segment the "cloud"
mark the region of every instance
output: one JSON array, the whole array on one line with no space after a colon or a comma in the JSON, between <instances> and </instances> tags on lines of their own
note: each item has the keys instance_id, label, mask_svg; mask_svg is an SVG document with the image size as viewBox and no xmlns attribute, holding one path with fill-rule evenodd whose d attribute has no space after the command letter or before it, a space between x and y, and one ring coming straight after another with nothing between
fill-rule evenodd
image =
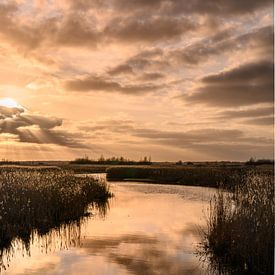
<instances>
[{"instance_id":1,"label":"cloud","mask_svg":"<svg viewBox=\"0 0 275 275\"><path fill-rule=\"evenodd\" d=\"M33 114L27 113L21 108L9 108L1 106L0 109L0 134L10 134L16 137L19 142L42 144L54 144L74 148L87 148L87 146L82 144L80 141L82 137L80 133L76 135L70 132L64 130L56 129L62 125L62 119L57 118L53 117L49 117Z\"/></svg>"},{"instance_id":2,"label":"cloud","mask_svg":"<svg viewBox=\"0 0 275 275\"><path fill-rule=\"evenodd\" d=\"M108 72L110 75L114 75L115 77L115 75L126 74L132 74L134 73L133 69L130 65L126 64L121 64L123 65L118 65L118 66L114 68L109 70Z\"/></svg>"},{"instance_id":3,"label":"cloud","mask_svg":"<svg viewBox=\"0 0 275 275\"><path fill-rule=\"evenodd\" d=\"M260 126L274 126L274 116L266 116L268 117L263 117L248 119L243 122L245 124L250 124Z\"/></svg>"},{"instance_id":4,"label":"cloud","mask_svg":"<svg viewBox=\"0 0 275 275\"><path fill-rule=\"evenodd\" d=\"M61 10L50 16L44 17L39 20L32 19L26 20L16 20L15 18L20 17L20 5L0 3L0 35L4 36L11 44L16 43L25 50L33 50L38 48L55 47L63 46L64 47L90 47L94 48L100 44L108 44L114 41L126 43L149 43L164 40L173 39L180 36L185 33L197 29L197 24L187 18L176 18L161 16L142 16L116 17L113 15L99 24L95 14L87 11L69 11Z\"/></svg>"},{"instance_id":5,"label":"cloud","mask_svg":"<svg viewBox=\"0 0 275 275\"><path fill-rule=\"evenodd\" d=\"M173 62L183 65L198 65L201 63L208 61L211 57L221 55L229 52L234 53L232 52L243 51L247 49L254 51L258 51L257 55L268 60L273 59L273 41L274 33L273 26L266 26L266 27L255 29L247 33L232 38L233 34L231 29L226 29L219 32L198 42L192 44L182 49L178 49L171 51L167 54L169 59Z\"/></svg>"},{"instance_id":6,"label":"cloud","mask_svg":"<svg viewBox=\"0 0 275 275\"><path fill-rule=\"evenodd\" d=\"M110 69L107 73L112 77L125 75L130 76L137 81L141 80L146 81L157 81L164 78L164 74L159 72L166 72L167 76L177 75L180 70L187 69L194 69L201 68L206 61L212 62L214 57L217 58L226 54L230 54L232 55L248 51L249 56L256 62L270 61L273 57L273 37L274 35L273 26L265 26L267 27L257 28L246 33L235 35L232 28L227 28L207 37L182 48L178 47L175 49L162 49L157 47L147 50L143 50L119 64Z\"/></svg>"},{"instance_id":7,"label":"cloud","mask_svg":"<svg viewBox=\"0 0 275 275\"><path fill-rule=\"evenodd\" d=\"M157 80L165 78L165 75L161 73L157 72L153 73L145 73L142 75L140 77L141 80L148 81Z\"/></svg>"},{"instance_id":8,"label":"cloud","mask_svg":"<svg viewBox=\"0 0 275 275\"><path fill-rule=\"evenodd\" d=\"M117 12L125 12L138 13L142 11L145 13L152 12L169 14L173 15L178 14L209 14L219 16L236 16L251 13L255 11L273 5L273 0L264 0L260 1L254 0L244 0L240 1L234 0L229 1L225 0L221 0L217 1L213 0L206 1L200 0L189 0L188 2L179 0L152 0L148 1L144 0L137 0L133 1L123 0L112 0L94 1L90 0L84 1L83 0L77 1L68 0L72 8L79 9L86 9L95 7L108 9Z\"/></svg>"},{"instance_id":9,"label":"cloud","mask_svg":"<svg viewBox=\"0 0 275 275\"><path fill-rule=\"evenodd\" d=\"M204 104L212 106L221 106L225 107L240 106L245 106L263 103L268 103L272 104L273 100L273 88L274 84L273 71L273 63L266 61L261 61L254 63L244 64L238 67L233 68L227 71L223 71L217 74L209 75L202 78L200 82L201 87L190 95L182 96L183 100L191 104Z\"/></svg>"},{"instance_id":10,"label":"cloud","mask_svg":"<svg viewBox=\"0 0 275 275\"><path fill-rule=\"evenodd\" d=\"M246 125L265 126L269 126L274 125L274 108L275 107L272 106L268 107L261 107L252 109L238 110L230 110L221 112L217 115L214 117L217 119L226 120L226 121L230 120L234 120L241 124Z\"/></svg>"},{"instance_id":11,"label":"cloud","mask_svg":"<svg viewBox=\"0 0 275 275\"><path fill-rule=\"evenodd\" d=\"M220 112L218 115L219 118L223 118L234 119L242 118L259 117L271 115L274 113L274 109L271 105L271 107L263 107L254 109L238 110L231 110Z\"/></svg>"},{"instance_id":12,"label":"cloud","mask_svg":"<svg viewBox=\"0 0 275 275\"><path fill-rule=\"evenodd\" d=\"M187 2L179 0L168 0L168 6L171 12L178 14L179 13L190 13L205 14L209 14L219 16L236 16L251 13L255 11L272 5L273 1L271 0L265 0L261 1L253 0L244 0L240 1L236 0L229 1L225 0L221 0L217 1L213 0L208 1L200 0L191 0Z\"/></svg>"},{"instance_id":13,"label":"cloud","mask_svg":"<svg viewBox=\"0 0 275 275\"><path fill-rule=\"evenodd\" d=\"M273 4L271 0L253 1L229 1L225 0L219 1L212 1L192 0L187 3L177 0L154 0L146 1L142 0L134 1L117 0L111 1L73 1L69 0L70 9L63 8L61 4L54 9L44 10L44 16L33 16L26 19L22 14L27 11L30 15L37 12L32 4L25 6L14 1L0 4L0 34L14 46L28 50L34 50L38 48L59 47L90 47L94 48L100 45L107 45L111 43L121 42L126 44L137 43L139 44L161 42L166 42L173 39L178 39L191 31L198 31L203 27L198 18L189 14L198 14L200 15L211 14L219 16L245 14ZM108 14L108 16L102 16L102 12Z\"/></svg>"},{"instance_id":14,"label":"cloud","mask_svg":"<svg viewBox=\"0 0 275 275\"><path fill-rule=\"evenodd\" d=\"M115 92L132 95L142 95L150 92L155 91L161 88L160 86L151 84L141 85L123 85L118 82L106 79L106 78L98 76L88 76L88 77L71 80L68 80L65 84L65 89L69 91L78 91L87 92L92 91Z\"/></svg>"},{"instance_id":15,"label":"cloud","mask_svg":"<svg viewBox=\"0 0 275 275\"><path fill-rule=\"evenodd\" d=\"M86 238L82 246L86 253L90 255L99 255L107 258L109 262L114 262L128 271L129 273L137 275L150 274L196 274L201 271L197 264L190 260L188 255L188 262L184 257L184 262L180 261L175 261L179 249L185 250L184 245L177 246L172 243L171 246L174 246L175 253L174 254L162 248L165 244L162 239L153 237L143 234L137 235L119 235L115 237L109 237L103 239L97 238L97 240ZM192 238L197 237L197 230L194 225L190 230L191 225L185 227L180 233L181 235L177 236L180 240L182 244L185 244L186 239L191 237ZM130 246L131 248L126 255L123 249L120 249L121 246L126 247ZM180 253L181 258L187 255Z\"/></svg>"},{"instance_id":16,"label":"cloud","mask_svg":"<svg viewBox=\"0 0 275 275\"><path fill-rule=\"evenodd\" d=\"M143 18L128 17L130 18L116 18L111 20L111 21L104 30L104 36L110 38L129 43L134 42L151 42L172 39L178 37L187 32L193 30L197 28L198 25L186 18L175 18L165 17L161 17Z\"/></svg>"},{"instance_id":17,"label":"cloud","mask_svg":"<svg viewBox=\"0 0 275 275\"><path fill-rule=\"evenodd\" d=\"M100 137L101 135L112 136L119 135L121 143L130 141L134 144L151 144L181 150L181 149L209 156L212 159L247 159L252 155L262 156L265 155L270 157L273 151L273 141L271 137L256 136L246 135L244 131L237 129L209 128L205 128L193 130L162 130L151 128L145 128L141 127L131 120L107 120L105 121L100 121L91 125L81 127L81 130L94 133L94 138Z\"/></svg>"},{"instance_id":18,"label":"cloud","mask_svg":"<svg viewBox=\"0 0 275 275\"><path fill-rule=\"evenodd\" d=\"M24 112L24 109L22 108L13 108L2 106L0 106L0 119L2 119L15 116L20 114Z\"/></svg>"},{"instance_id":19,"label":"cloud","mask_svg":"<svg viewBox=\"0 0 275 275\"><path fill-rule=\"evenodd\" d=\"M18 47L22 47L26 50L33 50L41 47L70 46L90 46L95 47L99 41L101 36L96 28L95 19L91 16L82 18L83 14L73 13L65 14L64 12L58 15L49 17L45 19L36 21L34 20L19 22L21 21L14 19L19 17L20 6L13 4L0 4L0 35L4 36L6 40L12 43L18 43Z\"/></svg>"},{"instance_id":20,"label":"cloud","mask_svg":"<svg viewBox=\"0 0 275 275\"><path fill-rule=\"evenodd\" d=\"M271 157L273 150L273 143L272 138L246 136L241 130L229 129L206 129L194 130L183 132L167 131L163 131L148 129L137 129L133 134L133 135L151 140L156 144L174 147L180 149L190 150L201 154L205 154L211 158L222 159L247 159L252 155L265 155Z\"/></svg>"}]
</instances>

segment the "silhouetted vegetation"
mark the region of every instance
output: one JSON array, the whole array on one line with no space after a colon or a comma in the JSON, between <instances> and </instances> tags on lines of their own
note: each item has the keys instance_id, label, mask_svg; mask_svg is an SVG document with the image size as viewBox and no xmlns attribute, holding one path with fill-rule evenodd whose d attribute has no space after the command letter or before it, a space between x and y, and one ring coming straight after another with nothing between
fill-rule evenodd
<instances>
[{"instance_id":1,"label":"silhouetted vegetation","mask_svg":"<svg viewBox=\"0 0 275 275\"><path fill-rule=\"evenodd\" d=\"M274 180L273 175L267 175L253 171L243 175L241 183L237 185L233 192L225 192L219 191L211 202L207 231L205 233L205 240L203 244L204 252L211 264L211 267L220 274L273 274L274 270Z\"/></svg>"},{"instance_id":2,"label":"silhouetted vegetation","mask_svg":"<svg viewBox=\"0 0 275 275\"><path fill-rule=\"evenodd\" d=\"M127 159L123 157L117 157L105 158L102 156L97 160L93 160L91 159L87 156L86 156L82 158L78 158L73 161L69 162L72 164L92 164L111 165L148 165L152 164L151 159L151 157L149 157L145 156L144 158L139 161L135 161Z\"/></svg>"},{"instance_id":3,"label":"silhouetted vegetation","mask_svg":"<svg viewBox=\"0 0 275 275\"><path fill-rule=\"evenodd\" d=\"M127 180L140 180L150 182L173 184L175 184L198 186L219 187L222 183L225 189L234 189L235 185L239 184L243 174L253 168L245 166L235 167L226 167L220 166L215 167L205 166L204 167L189 165L191 166L173 167L150 167L146 166L142 167L111 167L107 169L107 176L108 180L116 181ZM259 170L259 172L266 174L272 174L274 169L268 168Z\"/></svg>"},{"instance_id":4,"label":"silhouetted vegetation","mask_svg":"<svg viewBox=\"0 0 275 275\"><path fill-rule=\"evenodd\" d=\"M78 174L101 173L105 173L106 171L111 165L93 164L70 164L68 165L64 165L63 164L62 169L67 170L74 171L74 173Z\"/></svg>"},{"instance_id":5,"label":"silhouetted vegetation","mask_svg":"<svg viewBox=\"0 0 275 275\"><path fill-rule=\"evenodd\" d=\"M245 164L248 165L256 165L254 166L261 165L274 165L274 160L268 159L259 159L257 160L251 157Z\"/></svg>"},{"instance_id":6,"label":"silhouetted vegetation","mask_svg":"<svg viewBox=\"0 0 275 275\"><path fill-rule=\"evenodd\" d=\"M27 245L30 241L32 232L35 230L40 234L45 234L50 230L63 224L78 220L82 217L86 215L88 207L99 207L103 212L106 211L106 204L108 199L111 195L105 182L101 182L89 177L76 177L72 172L60 171L39 171L31 170L27 171L15 169L6 171L3 168L0 174L0 246L1 251L10 247L14 239L20 239Z\"/></svg>"},{"instance_id":7,"label":"silhouetted vegetation","mask_svg":"<svg viewBox=\"0 0 275 275\"><path fill-rule=\"evenodd\" d=\"M13 165L1 165L0 168L0 172L13 172L17 171L26 172L48 172L61 171L61 168L56 166L49 166L51 165L46 166L42 166L34 165L36 166L24 165L15 165L11 164Z\"/></svg>"},{"instance_id":8,"label":"silhouetted vegetation","mask_svg":"<svg viewBox=\"0 0 275 275\"><path fill-rule=\"evenodd\" d=\"M7 159L3 159L0 161L0 165L18 165L21 163L18 161L11 161Z\"/></svg>"}]
</instances>

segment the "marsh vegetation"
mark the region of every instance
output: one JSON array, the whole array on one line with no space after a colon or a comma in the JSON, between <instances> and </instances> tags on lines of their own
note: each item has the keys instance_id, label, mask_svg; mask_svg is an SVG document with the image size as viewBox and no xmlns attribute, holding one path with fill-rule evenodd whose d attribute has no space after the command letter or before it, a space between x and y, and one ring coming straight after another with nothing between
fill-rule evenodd
<instances>
[{"instance_id":1,"label":"marsh vegetation","mask_svg":"<svg viewBox=\"0 0 275 275\"><path fill-rule=\"evenodd\" d=\"M271 175L273 172L273 167L263 167L259 168L246 166L213 166L207 165L201 166L189 165L191 166L175 167L176 166L168 167L163 166L155 167L145 166L137 167L125 166L109 167L106 171L108 180L114 181L129 180L135 180L155 183L174 184L195 186L218 187L222 186L224 189L232 190L243 181L243 175L252 170L259 173Z\"/></svg>"},{"instance_id":2,"label":"marsh vegetation","mask_svg":"<svg viewBox=\"0 0 275 275\"><path fill-rule=\"evenodd\" d=\"M87 215L88 207L98 207L104 215L107 202L111 194L106 183L89 177L76 177L72 172L57 170L45 169L43 170L10 168L5 170L2 167L0 175L0 250L3 251L10 249L14 240L20 240L28 247L34 230L40 235L47 234L51 229L59 227L63 225L78 221L82 218Z\"/></svg>"},{"instance_id":3,"label":"marsh vegetation","mask_svg":"<svg viewBox=\"0 0 275 275\"><path fill-rule=\"evenodd\" d=\"M150 155L149 157L146 156L138 161L131 160L122 156L120 157L114 157L106 158L103 156L102 156L96 160L92 159L87 156L82 157L84 158L77 158L69 163L74 164L86 164L105 165L151 165L152 163Z\"/></svg>"},{"instance_id":4,"label":"marsh vegetation","mask_svg":"<svg viewBox=\"0 0 275 275\"><path fill-rule=\"evenodd\" d=\"M219 272L219 274L273 274L274 270L274 179L272 175L254 172L243 174L242 179L232 192L228 192L218 191L217 195L212 199L211 203L207 229L204 233L203 251L211 265L212 269Z\"/></svg>"},{"instance_id":5,"label":"marsh vegetation","mask_svg":"<svg viewBox=\"0 0 275 275\"><path fill-rule=\"evenodd\" d=\"M59 167L51 165L40 166L4 165L0 167L0 270L4 268L7 263L1 262L2 258L9 259L20 242L27 253L35 237L35 243L41 242L44 249L57 245L56 240L61 239L61 249L77 244L80 239L81 225L85 219L89 219L89 213L95 209L104 217L108 207L108 198L112 195L106 181L85 175L75 175L75 173L107 169L107 178L115 181L136 180L143 182L212 187L220 187L216 189L208 188L217 193L212 200L206 229L203 233L203 240L201 254L210 265L211 271L223 274L272 274L274 262L273 258L274 206L273 167L262 165L203 165L194 164L173 166L156 165L122 166L78 164L69 164ZM207 188L178 186L148 185L140 183L127 183L130 191L133 185L138 190L144 186L146 193L153 191L157 193L167 190L169 194L192 191L192 199L196 196L196 192L206 192ZM135 193L137 205L141 208L139 193ZM123 206L126 212L130 209L127 202L127 207ZM192 200L192 204L197 205L197 200ZM152 201L147 201L151 209ZM114 186L125 184L117 182ZM149 223L155 224L153 218ZM186 204L183 208L178 208L185 210ZM68 169L75 166L73 170Z\"/></svg>"}]
</instances>

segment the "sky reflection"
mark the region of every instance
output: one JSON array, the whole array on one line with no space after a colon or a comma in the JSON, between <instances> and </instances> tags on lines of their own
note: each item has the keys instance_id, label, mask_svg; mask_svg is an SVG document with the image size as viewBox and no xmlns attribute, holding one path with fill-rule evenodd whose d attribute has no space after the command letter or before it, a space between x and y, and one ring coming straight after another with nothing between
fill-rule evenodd
<instances>
[{"instance_id":1,"label":"sky reflection","mask_svg":"<svg viewBox=\"0 0 275 275\"><path fill-rule=\"evenodd\" d=\"M138 274L203 274L207 272L194 254L197 245L200 239L198 233L198 227L205 225L204 212L208 204L209 196L213 193L212 189L196 187L151 185L138 183L117 183L111 185L111 189L116 195L110 202L110 209L105 218L96 214L73 231L74 241L69 243L63 250L51 248L47 249L41 249L41 241L35 240L31 246L31 257L23 257L17 250L5 274ZM61 239L55 234L51 240L49 235L47 244L61 243ZM69 237L69 233L64 231L65 236Z\"/></svg>"}]
</instances>

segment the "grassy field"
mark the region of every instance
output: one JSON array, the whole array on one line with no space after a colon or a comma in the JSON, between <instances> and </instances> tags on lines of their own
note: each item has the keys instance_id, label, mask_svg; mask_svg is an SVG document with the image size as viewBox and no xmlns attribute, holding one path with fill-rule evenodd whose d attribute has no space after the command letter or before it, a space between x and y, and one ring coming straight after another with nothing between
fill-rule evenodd
<instances>
[{"instance_id":1,"label":"grassy field","mask_svg":"<svg viewBox=\"0 0 275 275\"><path fill-rule=\"evenodd\" d=\"M15 238L20 239L27 243L30 241L32 231L35 230L40 234L46 234L50 229L72 221L77 220L86 215L88 206L99 207L103 213L106 209L106 203L111 195L105 182L100 182L90 177L76 177L72 172L64 171L57 169L21 169L13 168L5 169L2 167L0 175L0 249L8 249Z\"/></svg>"},{"instance_id":2,"label":"grassy field","mask_svg":"<svg viewBox=\"0 0 275 275\"><path fill-rule=\"evenodd\" d=\"M274 179L272 175L260 174L254 171L243 175L242 183L237 186L233 192L226 192L219 191L211 202L208 220L208 227L204 234L203 252L210 262L212 268L220 274L274 274L274 190Z\"/></svg>"}]
</instances>

